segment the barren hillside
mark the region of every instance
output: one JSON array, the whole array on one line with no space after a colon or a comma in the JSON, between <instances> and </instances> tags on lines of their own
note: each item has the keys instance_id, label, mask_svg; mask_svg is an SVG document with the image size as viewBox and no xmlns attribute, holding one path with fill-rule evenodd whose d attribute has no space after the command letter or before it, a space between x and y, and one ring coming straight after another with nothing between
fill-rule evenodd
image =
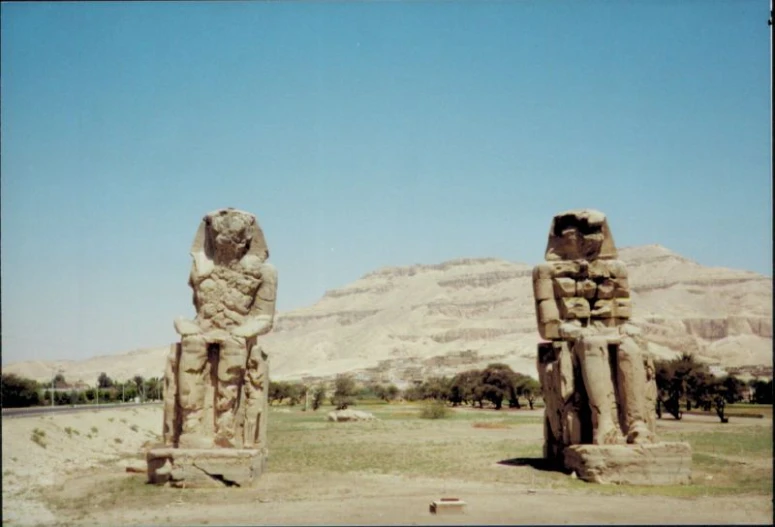
<instances>
[{"instance_id":1,"label":"barren hillside","mask_svg":"<svg viewBox=\"0 0 775 527\"><path fill-rule=\"evenodd\" d=\"M356 371L362 376L402 383L429 374L447 374L495 361L504 362L525 373L535 375L535 347L539 337L536 329L531 284L531 265L489 258L453 260L439 264L377 269L343 288L328 291L315 305L279 314L274 332L261 341L270 358L270 368L273 378L327 377L339 372ZM668 357L685 350L724 366L772 365L772 279L752 272L702 266L657 245L620 249L620 258L628 264L634 304L634 321L641 326L655 356ZM119 379L133 375L162 376L167 346L76 362L59 362L67 379L94 382L102 370ZM27 362L10 365L4 369L42 380L50 378L53 363Z\"/></svg>"}]
</instances>

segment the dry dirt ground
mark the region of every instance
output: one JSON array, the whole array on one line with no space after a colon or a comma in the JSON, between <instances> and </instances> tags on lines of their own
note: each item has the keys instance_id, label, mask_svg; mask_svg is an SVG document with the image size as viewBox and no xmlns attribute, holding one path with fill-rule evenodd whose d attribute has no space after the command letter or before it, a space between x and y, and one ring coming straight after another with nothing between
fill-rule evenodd
<instances>
[{"instance_id":1,"label":"dry dirt ground","mask_svg":"<svg viewBox=\"0 0 775 527\"><path fill-rule=\"evenodd\" d=\"M161 407L155 406L2 420L3 523L11 525L59 525L406 524L550 524L771 523L772 517L772 419L733 419L726 426L711 417L687 416L679 422L668 419L660 421L660 434L672 440L689 439L695 451L693 486L657 489L606 487L575 481L565 475L540 469L541 412L456 411L450 419L429 421L418 417L418 406L393 405L370 408L379 420L359 423L328 423L323 412L271 411L269 469L254 489L174 489L147 485L144 474L126 472L127 465L143 467L142 451L157 441L161 425ZM468 504L464 515L430 515L428 503L441 497L459 497Z\"/></svg>"}]
</instances>

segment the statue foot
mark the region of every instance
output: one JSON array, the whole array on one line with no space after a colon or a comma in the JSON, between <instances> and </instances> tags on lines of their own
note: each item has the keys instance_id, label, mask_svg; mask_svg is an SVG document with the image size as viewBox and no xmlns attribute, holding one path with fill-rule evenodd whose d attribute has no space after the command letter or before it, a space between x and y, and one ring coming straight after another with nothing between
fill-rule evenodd
<instances>
[{"instance_id":1,"label":"statue foot","mask_svg":"<svg viewBox=\"0 0 775 527\"><path fill-rule=\"evenodd\" d=\"M637 444L652 443L654 440L654 435L644 422L640 421L633 424L630 429L627 436L627 444Z\"/></svg>"},{"instance_id":2,"label":"statue foot","mask_svg":"<svg viewBox=\"0 0 775 527\"><path fill-rule=\"evenodd\" d=\"M595 431L593 438L593 444L602 445L625 444L625 439L617 428L612 425L604 428L602 427Z\"/></svg>"}]
</instances>

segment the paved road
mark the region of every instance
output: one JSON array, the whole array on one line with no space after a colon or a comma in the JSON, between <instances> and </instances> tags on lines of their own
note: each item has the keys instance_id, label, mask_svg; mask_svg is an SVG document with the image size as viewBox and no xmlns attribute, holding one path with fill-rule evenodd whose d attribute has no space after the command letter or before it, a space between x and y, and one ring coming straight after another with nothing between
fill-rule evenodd
<instances>
[{"instance_id":1,"label":"paved road","mask_svg":"<svg viewBox=\"0 0 775 527\"><path fill-rule=\"evenodd\" d=\"M52 406L25 408L2 408L2 419L13 418L30 417L39 415L50 414L56 414L75 413L85 411L95 411L120 408L130 408L135 407L160 405L160 402L152 402L148 403L124 403L102 404L98 405L92 404L73 406L66 405L50 407Z\"/></svg>"}]
</instances>

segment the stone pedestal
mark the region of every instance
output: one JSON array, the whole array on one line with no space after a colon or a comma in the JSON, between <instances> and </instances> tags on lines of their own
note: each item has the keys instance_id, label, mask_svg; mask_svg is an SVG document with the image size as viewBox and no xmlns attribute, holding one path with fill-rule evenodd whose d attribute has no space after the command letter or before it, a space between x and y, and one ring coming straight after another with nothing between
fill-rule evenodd
<instances>
[{"instance_id":1,"label":"stone pedestal","mask_svg":"<svg viewBox=\"0 0 775 527\"><path fill-rule=\"evenodd\" d=\"M146 457L148 469L148 483L159 484L168 483L173 486L193 488L208 487L249 487L257 483L259 477L266 467L267 455L266 450L248 449L200 449L158 448L149 451Z\"/></svg>"},{"instance_id":2,"label":"stone pedestal","mask_svg":"<svg viewBox=\"0 0 775 527\"><path fill-rule=\"evenodd\" d=\"M564 465L567 470L576 472L580 479L591 482L600 483L642 485L670 485L689 484L691 480L691 446L684 442L661 442L652 444L630 445L595 445L587 444L570 446L564 449Z\"/></svg>"}]
</instances>

